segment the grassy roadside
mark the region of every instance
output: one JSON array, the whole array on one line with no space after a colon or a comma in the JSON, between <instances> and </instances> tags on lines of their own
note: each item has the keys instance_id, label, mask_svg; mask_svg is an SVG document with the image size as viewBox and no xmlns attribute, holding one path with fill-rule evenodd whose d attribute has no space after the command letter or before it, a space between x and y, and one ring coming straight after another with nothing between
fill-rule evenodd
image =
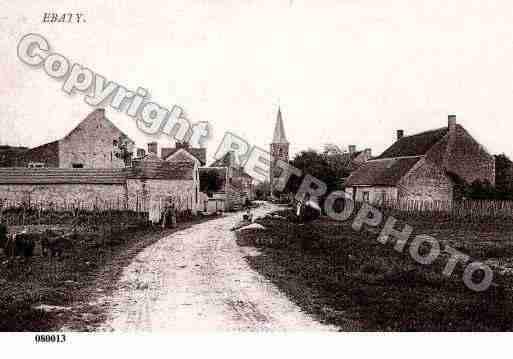
<instances>
[{"instance_id":1,"label":"grassy roadside","mask_svg":"<svg viewBox=\"0 0 513 359\"><path fill-rule=\"evenodd\" d=\"M259 255L247 257L249 264L279 288L305 312L312 315L322 322L339 326L342 330L393 331L503 331L512 329L513 304L510 279L501 278L501 287L493 288L481 293L474 292L466 288L461 279L462 269L459 265L449 279L441 274L448 257L441 257L431 266L417 265L407 252L397 253L390 244L384 245L376 241L379 230L356 232L350 227L351 222L343 223L322 219L306 225L299 225L284 219L267 217L257 221L267 229L241 231L237 243L242 246L256 246L259 250ZM480 260L490 260L503 265L512 262L513 244L510 239L513 232L510 228L494 229L462 228L433 223L420 223L416 226L409 220L415 229L414 234L432 234L444 244L449 244Z\"/></svg>"},{"instance_id":2,"label":"grassy roadside","mask_svg":"<svg viewBox=\"0 0 513 359\"><path fill-rule=\"evenodd\" d=\"M162 230L157 227L145 227L119 233L107 243L98 237L84 235L75 246L72 254L60 260L41 257L36 246L36 254L29 264L18 261L9 263L0 257L0 323L0 331L57 331L64 325L66 330L90 331L103 322L106 308L99 305L91 304L97 296L111 294L124 267L128 265L138 253L161 238L174 232L209 219L204 218L185 223L179 223L178 228Z\"/></svg>"}]
</instances>

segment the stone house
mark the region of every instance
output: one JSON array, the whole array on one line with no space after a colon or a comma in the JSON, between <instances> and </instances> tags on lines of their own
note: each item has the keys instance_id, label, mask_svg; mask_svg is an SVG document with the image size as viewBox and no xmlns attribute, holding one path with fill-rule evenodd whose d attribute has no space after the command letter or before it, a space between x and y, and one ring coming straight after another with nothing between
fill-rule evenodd
<instances>
[{"instance_id":1,"label":"stone house","mask_svg":"<svg viewBox=\"0 0 513 359\"><path fill-rule=\"evenodd\" d=\"M0 168L0 199L19 202L63 203L78 202L89 205L96 203L109 203L109 206L122 206L148 212L151 220L158 220L167 199L172 198L179 210L190 210L194 213L203 209L203 204L199 191L199 160L186 158L179 153L167 162L157 156L157 143L148 143L148 152L135 159L130 158L134 142L108 120L103 109L97 109L90 114L64 138L23 152L23 167ZM129 157L121 155L124 148Z\"/></svg>"},{"instance_id":2,"label":"stone house","mask_svg":"<svg viewBox=\"0 0 513 359\"><path fill-rule=\"evenodd\" d=\"M104 109L96 109L87 116L84 120L62 139L55 141L30 149L23 154L22 166L27 167L48 167L71 168L122 168L127 164L121 155L123 145L129 154L133 151L134 142L130 139L110 121L106 118Z\"/></svg>"},{"instance_id":3,"label":"stone house","mask_svg":"<svg viewBox=\"0 0 513 359\"><path fill-rule=\"evenodd\" d=\"M251 176L244 172L243 168L235 164L234 153L232 152L227 152L222 158L215 161L209 166L200 168L200 173L205 172L212 171L216 172L221 181L221 189L212 194L213 199L224 201L224 210L230 210L245 203L246 199L253 200L255 196L254 191L254 184Z\"/></svg>"},{"instance_id":4,"label":"stone house","mask_svg":"<svg viewBox=\"0 0 513 359\"><path fill-rule=\"evenodd\" d=\"M387 149L378 157L364 163L350 175L346 182L345 189L356 201L365 201L373 203L389 200L403 200L442 201L451 203L461 197L460 187L465 184L469 184L477 180L495 183L495 160L461 125L456 123L456 116L450 115L448 119L448 126L405 137L403 130L397 130L397 141Z\"/></svg>"},{"instance_id":5,"label":"stone house","mask_svg":"<svg viewBox=\"0 0 513 359\"><path fill-rule=\"evenodd\" d=\"M23 162L23 154L29 149L26 147L19 147L15 146L1 145L0 148L0 167L16 167L20 166Z\"/></svg>"},{"instance_id":6,"label":"stone house","mask_svg":"<svg viewBox=\"0 0 513 359\"><path fill-rule=\"evenodd\" d=\"M338 178L340 178L342 187L344 187L346 181L350 174L358 168L365 162L372 158L372 153L370 147L363 150L357 150L355 145L349 145L347 152L332 154L328 157L328 161L333 169L335 170Z\"/></svg>"}]
</instances>

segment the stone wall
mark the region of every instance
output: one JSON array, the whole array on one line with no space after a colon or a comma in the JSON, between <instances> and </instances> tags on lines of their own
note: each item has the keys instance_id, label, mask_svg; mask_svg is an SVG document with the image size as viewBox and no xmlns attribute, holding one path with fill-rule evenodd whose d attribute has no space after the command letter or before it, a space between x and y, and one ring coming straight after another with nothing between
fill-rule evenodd
<instances>
[{"instance_id":1,"label":"stone wall","mask_svg":"<svg viewBox=\"0 0 513 359\"><path fill-rule=\"evenodd\" d=\"M59 155L60 163L59 167L64 168L72 168L74 164L83 166L83 168L121 168L125 167L123 160L116 157L115 155L117 148L116 144L119 140L122 132L106 119L103 110L97 110L92 113L70 133L59 142Z\"/></svg>"},{"instance_id":2,"label":"stone wall","mask_svg":"<svg viewBox=\"0 0 513 359\"><path fill-rule=\"evenodd\" d=\"M270 146L270 152L271 158L270 169L269 173L270 177L271 192L273 192L275 187L276 187L276 183L277 179L281 174L282 169L276 166L277 160L281 160L288 164L289 160L289 144L279 143L272 143ZM273 193L270 194L273 195Z\"/></svg>"},{"instance_id":3,"label":"stone wall","mask_svg":"<svg viewBox=\"0 0 513 359\"><path fill-rule=\"evenodd\" d=\"M127 179L127 191L128 201L130 208L136 208L136 205L150 212L150 220L157 221L168 197L173 197L176 206L178 210L183 210L190 209L194 213L202 210L203 206L198 186L196 182L191 180L177 180L137 179Z\"/></svg>"},{"instance_id":4,"label":"stone wall","mask_svg":"<svg viewBox=\"0 0 513 359\"><path fill-rule=\"evenodd\" d=\"M452 201L453 197L453 182L441 168L428 160L422 159L405 175L398 185L398 199L433 201Z\"/></svg>"},{"instance_id":5,"label":"stone wall","mask_svg":"<svg viewBox=\"0 0 513 359\"><path fill-rule=\"evenodd\" d=\"M118 184L53 184L49 185L21 184L0 184L0 198L18 202L38 202L60 204L77 202L90 203L109 201L113 203L123 203L126 193L126 186Z\"/></svg>"}]
</instances>

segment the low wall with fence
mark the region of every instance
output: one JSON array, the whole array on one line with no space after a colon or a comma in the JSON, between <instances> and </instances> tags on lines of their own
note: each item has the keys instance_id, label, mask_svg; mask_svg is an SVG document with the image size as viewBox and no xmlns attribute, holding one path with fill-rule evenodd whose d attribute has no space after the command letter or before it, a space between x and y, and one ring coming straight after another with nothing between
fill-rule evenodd
<instances>
[{"instance_id":1,"label":"low wall with fence","mask_svg":"<svg viewBox=\"0 0 513 359\"><path fill-rule=\"evenodd\" d=\"M124 201L126 194L126 186L123 184L48 184L44 185L30 184L0 184L0 198L11 202L28 203L44 203L49 204L53 203L58 204L83 202L86 203L93 203L100 200L109 202L116 201Z\"/></svg>"},{"instance_id":2,"label":"low wall with fence","mask_svg":"<svg viewBox=\"0 0 513 359\"><path fill-rule=\"evenodd\" d=\"M127 229L136 228L149 222L147 212L138 212L117 207L117 203L113 201L93 202L90 203L80 202L45 205L41 202L32 202L31 204L8 201L4 200L0 202L0 223L6 224L10 229L17 228L31 228L30 231L40 232L47 228L83 232L90 232L102 235L107 235L120 232Z\"/></svg>"},{"instance_id":3,"label":"low wall with fence","mask_svg":"<svg viewBox=\"0 0 513 359\"><path fill-rule=\"evenodd\" d=\"M0 168L0 201L4 203L3 207L20 207L35 208L39 210L51 209L65 212L69 209L80 210L107 209L126 210L149 213L150 219L155 222L159 219L170 199L179 213L189 213L194 214L199 211L203 211L203 202L200 198L199 185L194 179L186 180L174 179L138 178L132 174L131 169L73 169L51 168L36 169L24 168Z\"/></svg>"},{"instance_id":4,"label":"low wall with fence","mask_svg":"<svg viewBox=\"0 0 513 359\"><path fill-rule=\"evenodd\" d=\"M414 200L403 200L378 201L370 204L376 207L385 210L397 211L409 216L435 217L460 220L483 220L488 219L497 221L502 219L509 220L513 220L513 201L497 200L473 200L467 199L459 201L436 201Z\"/></svg>"}]
</instances>

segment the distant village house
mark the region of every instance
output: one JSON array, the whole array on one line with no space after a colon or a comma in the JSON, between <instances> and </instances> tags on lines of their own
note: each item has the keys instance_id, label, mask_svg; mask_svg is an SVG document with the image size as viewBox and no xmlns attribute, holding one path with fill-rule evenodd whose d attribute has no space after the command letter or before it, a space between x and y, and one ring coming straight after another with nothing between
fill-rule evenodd
<instances>
[{"instance_id":1,"label":"distant village house","mask_svg":"<svg viewBox=\"0 0 513 359\"><path fill-rule=\"evenodd\" d=\"M350 175L346 182L346 191L357 201L365 201L373 203L389 200L405 200L440 201L452 202L461 198L461 193L458 189L465 184L469 184L477 180L484 182L495 183L495 159L466 131L464 127L456 122L456 116L450 114L447 127L445 127L405 137L403 130L397 130L397 141L387 149L378 157L364 163Z\"/></svg>"}]
</instances>

